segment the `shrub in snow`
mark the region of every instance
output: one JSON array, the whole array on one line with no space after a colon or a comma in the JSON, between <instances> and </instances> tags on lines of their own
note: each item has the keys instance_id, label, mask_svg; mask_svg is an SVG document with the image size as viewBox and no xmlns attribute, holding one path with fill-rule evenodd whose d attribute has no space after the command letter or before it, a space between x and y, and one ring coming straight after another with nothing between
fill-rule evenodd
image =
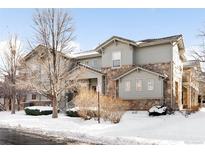
<instances>
[{"instance_id":1,"label":"shrub in snow","mask_svg":"<svg viewBox=\"0 0 205 154\"><path fill-rule=\"evenodd\" d=\"M52 107L46 106L30 106L32 107L28 107L24 108L25 113L28 115L38 116L39 115L47 115L52 114Z\"/></svg>"},{"instance_id":2,"label":"shrub in snow","mask_svg":"<svg viewBox=\"0 0 205 154\"><path fill-rule=\"evenodd\" d=\"M167 113L167 107L162 105L163 106L154 106L150 108L148 112L149 112L149 116L155 116L166 115Z\"/></svg>"},{"instance_id":3,"label":"shrub in snow","mask_svg":"<svg viewBox=\"0 0 205 154\"><path fill-rule=\"evenodd\" d=\"M120 120L125 111L127 111L130 107L130 103L122 100L106 96L100 96L100 115L101 119L110 121L114 123L118 123ZM79 114L81 118L88 119L93 118L98 119L95 117L98 117L98 100L97 93L92 90L82 89L81 88L78 94L74 99L74 102L75 106L79 107Z\"/></svg>"},{"instance_id":4,"label":"shrub in snow","mask_svg":"<svg viewBox=\"0 0 205 154\"><path fill-rule=\"evenodd\" d=\"M81 117L86 120L88 120L94 117L97 117L97 110L96 110L92 108L82 108L77 107L69 109L66 111L66 115L72 117Z\"/></svg>"},{"instance_id":5,"label":"shrub in snow","mask_svg":"<svg viewBox=\"0 0 205 154\"><path fill-rule=\"evenodd\" d=\"M80 117L80 115L78 113L79 109L77 108L72 108L67 110L66 111L66 115L72 117Z\"/></svg>"},{"instance_id":6,"label":"shrub in snow","mask_svg":"<svg viewBox=\"0 0 205 154\"><path fill-rule=\"evenodd\" d=\"M98 117L98 113L97 110L95 110L87 108L88 109L82 109L78 111L80 112L78 112L81 117L85 120L91 120L89 119Z\"/></svg>"}]
</instances>

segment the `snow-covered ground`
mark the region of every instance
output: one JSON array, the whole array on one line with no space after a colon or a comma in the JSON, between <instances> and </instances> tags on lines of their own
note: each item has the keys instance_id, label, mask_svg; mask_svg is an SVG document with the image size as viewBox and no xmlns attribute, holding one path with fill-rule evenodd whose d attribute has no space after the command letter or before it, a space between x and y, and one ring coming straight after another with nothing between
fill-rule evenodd
<instances>
[{"instance_id":1,"label":"snow-covered ground","mask_svg":"<svg viewBox=\"0 0 205 154\"><path fill-rule=\"evenodd\" d=\"M113 124L109 122L103 122L100 124L93 120L88 120L86 121L79 118L74 118L68 117L63 114L59 114L59 119L52 119L51 115L47 116L29 116L25 115L24 111L17 112L16 115L11 115L10 112L0 112L0 127L13 128L27 132L34 133L62 138L66 138L79 140L84 142L88 142L100 144L205 144L205 109L200 111L192 114L186 117L181 113L177 112L173 115L162 116L156 117L149 117L147 112L129 112L125 113L121 120L119 124Z\"/></svg>"}]
</instances>

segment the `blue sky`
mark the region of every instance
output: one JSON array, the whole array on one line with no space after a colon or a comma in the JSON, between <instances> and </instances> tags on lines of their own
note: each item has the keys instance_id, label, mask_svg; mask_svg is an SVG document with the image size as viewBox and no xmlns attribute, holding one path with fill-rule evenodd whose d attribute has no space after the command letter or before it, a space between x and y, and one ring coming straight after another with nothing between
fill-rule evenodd
<instances>
[{"instance_id":1,"label":"blue sky","mask_svg":"<svg viewBox=\"0 0 205 154\"><path fill-rule=\"evenodd\" d=\"M186 48L188 49L201 43L201 39L198 38L199 30L205 28L205 9L69 9L69 10L73 16L75 25L75 33L76 38L75 42L79 43L81 50L88 50L93 48L105 40L114 35L116 35L127 38L135 40L150 38L162 37L171 35L180 34L184 34L184 40ZM27 39L31 39L33 34L32 23L32 15L35 10L33 9L0 9L0 41L4 41L8 37L8 33L17 33L20 37L24 43Z\"/></svg>"}]
</instances>

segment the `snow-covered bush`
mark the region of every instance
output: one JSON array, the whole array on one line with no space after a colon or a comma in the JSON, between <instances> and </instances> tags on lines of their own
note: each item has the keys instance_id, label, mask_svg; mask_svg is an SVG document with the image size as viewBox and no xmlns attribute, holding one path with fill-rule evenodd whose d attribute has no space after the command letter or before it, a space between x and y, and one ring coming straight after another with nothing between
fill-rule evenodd
<instances>
[{"instance_id":1,"label":"snow-covered bush","mask_svg":"<svg viewBox=\"0 0 205 154\"><path fill-rule=\"evenodd\" d=\"M97 117L97 110L92 108L80 108L79 110L79 107L75 107L75 108L68 109L66 112L66 115L72 117L81 117L86 120L88 120L94 117Z\"/></svg>"},{"instance_id":2,"label":"snow-covered bush","mask_svg":"<svg viewBox=\"0 0 205 154\"><path fill-rule=\"evenodd\" d=\"M26 114L29 115L37 116L40 115L47 115L52 114L52 107L46 106L30 106L32 107L28 107L24 108Z\"/></svg>"},{"instance_id":3,"label":"snow-covered bush","mask_svg":"<svg viewBox=\"0 0 205 154\"><path fill-rule=\"evenodd\" d=\"M66 111L66 115L72 117L80 117L79 113L78 115L79 110L80 109L76 107L76 108L67 109Z\"/></svg>"},{"instance_id":4,"label":"snow-covered bush","mask_svg":"<svg viewBox=\"0 0 205 154\"><path fill-rule=\"evenodd\" d=\"M163 106L157 105L159 106L154 106L150 108L148 112L149 112L149 116L153 116L166 115L167 113L167 107L162 105Z\"/></svg>"},{"instance_id":5,"label":"snow-covered bush","mask_svg":"<svg viewBox=\"0 0 205 154\"><path fill-rule=\"evenodd\" d=\"M118 123L120 120L125 111L129 109L129 102L123 101L119 99L101 95L100 98L100 115L101 119L106 120L108 120L114 123ZM98 116L98 98L97 93L91 90L83 89L81 89L78 94L75 98L74 100L75 106L79 108L79 112L78 112L80 116L81 117L85 119L94 118L96 119Z\"/></svg>"}]
</instances>

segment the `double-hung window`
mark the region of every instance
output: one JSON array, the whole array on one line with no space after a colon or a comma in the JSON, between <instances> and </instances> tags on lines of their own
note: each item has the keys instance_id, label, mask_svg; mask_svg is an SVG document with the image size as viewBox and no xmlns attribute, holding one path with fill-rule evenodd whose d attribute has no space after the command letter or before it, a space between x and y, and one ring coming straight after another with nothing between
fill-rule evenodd
<instances>
[{"instance_id":1,"label":"double-hung window","mask_svg":"<svg viewBox=\"0 0 205 154\"><path fill-rule=\"evenodd\" d=\"M95 67L99 64L98 63L97 59L93 59L93 67Z\"/></svg>"},{"instance_id":2,"label":"double-hung window","mask_svg":"<svg viewBox=\"0 0 205 154\"><path fill-rule=\"evenodd\" d=\"M131 82L129 81L125 81L125 91L128 92L130 91L131 87Z\"/></svg>"},{"instance_id":3,"label":"double-hung window","mask_svg":"<svg viewBox=\"0 0 205 154\"><path fill-rule=\"evenodd\" d=\"M148 79L147 84L147 90L151 91L154 90L154 79Z\"/></svg>"},{"instance_id":4,"label":"double-hung window","mask_svg":"<svg viewBox=\"0 0 205 154\"><path fill-rule=\"evenodd\" d=\"M121 52L117 51L119 52L113 52L112 55L112 67L120 67L121 65Z\"/></svg>"},{"instance_id":5,"label":"double-hung window","mask_svg":"<svg viewBox=\"0 0 205 154\"><path fill-rule=\"evenodd\" d=\"M136 82L136 91L142 91L142 79L137 79Z\"/></svg>"}]
</instances>

